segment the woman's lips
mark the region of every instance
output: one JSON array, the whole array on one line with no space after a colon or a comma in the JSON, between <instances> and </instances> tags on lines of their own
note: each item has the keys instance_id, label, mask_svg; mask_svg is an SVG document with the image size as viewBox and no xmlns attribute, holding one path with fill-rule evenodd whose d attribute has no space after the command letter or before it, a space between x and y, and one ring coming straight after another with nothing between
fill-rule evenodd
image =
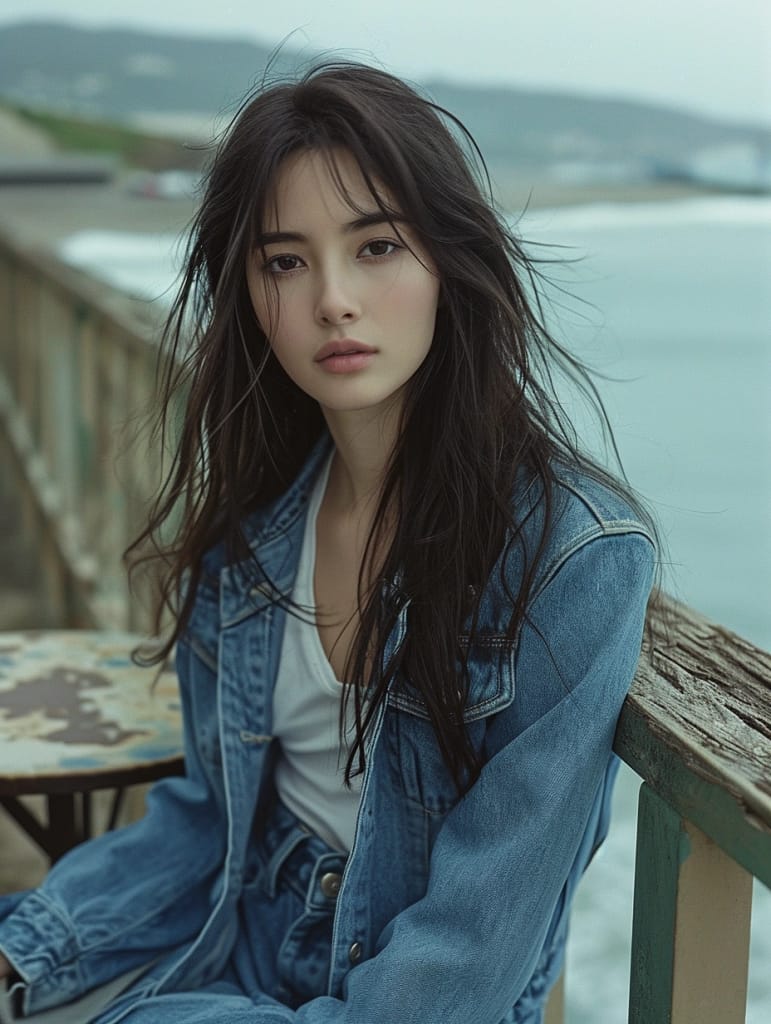
<instances>
[{"instance_id":1,"label":"woman's lips","mask_svg":"<svg viewBox=\"0 0 771 1024\"><path fill-rule=\"evenodd\" d=\"M372 360L377 350L370 346L352 339L342 339L344 340L326 343L315 356L315 360L324 371L336 374L343 374L357 371L366 367Z\"/></svg>"}]
</instances>

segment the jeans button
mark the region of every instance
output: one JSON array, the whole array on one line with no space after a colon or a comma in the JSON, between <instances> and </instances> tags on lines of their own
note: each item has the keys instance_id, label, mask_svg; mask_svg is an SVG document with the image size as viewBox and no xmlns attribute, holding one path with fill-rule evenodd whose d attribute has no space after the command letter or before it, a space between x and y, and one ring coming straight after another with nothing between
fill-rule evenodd
<instances>
[{"instance_id":1,"label":"jeans button","mask_svg":"<svg viewBox=\"0 0 771 1024\"><path fill-rule=\"evenodd\" d=\"M341 883L341 875L333 872L327 872L320 878L320 886L324 896L331 899L336 899L340 889Z\"/></svg>"},{"instance_id":2,"label":"jeans button","mask_svg":"<svg viewBox=\"0 0 771 1024\"><path fill-rule=\"evenodd\" d=\"M357 941L352 944L349 949L349 960L352 965L358 964L362 957L363 949L361 943Z\"/></svg>"}]
</instances>

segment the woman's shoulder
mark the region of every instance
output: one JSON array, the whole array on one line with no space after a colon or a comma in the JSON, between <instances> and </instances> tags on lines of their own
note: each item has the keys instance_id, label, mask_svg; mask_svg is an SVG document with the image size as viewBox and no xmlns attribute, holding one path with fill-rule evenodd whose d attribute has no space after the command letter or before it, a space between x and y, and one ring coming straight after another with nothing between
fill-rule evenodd
<instances>
[{"instance_id":1,"label":"woman's shoulder","mask_svg":"<svg viewBox=\"0 0 771 1024\"><path fill-rule=\"evenodd\" d=\"M554 527L563 538L569 536L580 537L587 531L592 535L625 534L642 534L655 546L653 529L649 516L640 502L628 488L603 471L596 472L579 467L557 464L554 468L554 484L555 510Z\"/></svg>"},{"instance_id":2,"label":"woman's shoulder","mask_svg":"<svg viewBox=\"0 0 771 1024\"><path fill-rule=\"evenodd\" d=\"M654 563L656 550L655 528L643 506L627 488L604 471L556 462L553 466L548 485L540 477L530 475L514 497L514 517L520 526L517 542L508 548L508 575L521 576L526 564L537 558L536 581L532 596L541 591L571 556L601 538L618 538L612 548L628 548L637 560Z\"/></svg>"}]
</instances>

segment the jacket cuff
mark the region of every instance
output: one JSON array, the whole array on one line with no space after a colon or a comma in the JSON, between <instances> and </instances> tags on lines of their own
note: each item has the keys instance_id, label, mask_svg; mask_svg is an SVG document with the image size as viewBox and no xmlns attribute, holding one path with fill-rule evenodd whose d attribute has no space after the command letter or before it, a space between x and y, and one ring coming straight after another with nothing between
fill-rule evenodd
<instances>
[{"instance_id":1,"label":"jacket cuff","mask_svg":"<svg viewBox=\"0 0 771 1024\"><path fill-rule=\"evenodd\" d=\"M9 916L0 925L0 950L11 964L18 977L9 979L9 990L17 1007L27 1015L70 1000L80 994L81 988L75 935L66 917L39 891L34 891L23 899Z\"/></svg>"}]
</instances>

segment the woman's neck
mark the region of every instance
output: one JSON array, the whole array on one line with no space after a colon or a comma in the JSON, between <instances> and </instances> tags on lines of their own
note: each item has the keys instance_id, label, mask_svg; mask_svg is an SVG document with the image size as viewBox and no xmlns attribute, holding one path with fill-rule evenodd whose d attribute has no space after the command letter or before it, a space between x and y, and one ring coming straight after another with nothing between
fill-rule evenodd
<instances>
[{"instance_id":1,"label":"woman's neck","mask_svg":"<svg viewBox=\"0 0 771 1024\"><path fill-rule=\"evenodd\" d=\"M374 513L397 434L398 412L377 412L365 409L352 411L325 411L325 418L336 448L336 454L330 471L326 501L341 513Z\"/></svg>"}]
</instances>

